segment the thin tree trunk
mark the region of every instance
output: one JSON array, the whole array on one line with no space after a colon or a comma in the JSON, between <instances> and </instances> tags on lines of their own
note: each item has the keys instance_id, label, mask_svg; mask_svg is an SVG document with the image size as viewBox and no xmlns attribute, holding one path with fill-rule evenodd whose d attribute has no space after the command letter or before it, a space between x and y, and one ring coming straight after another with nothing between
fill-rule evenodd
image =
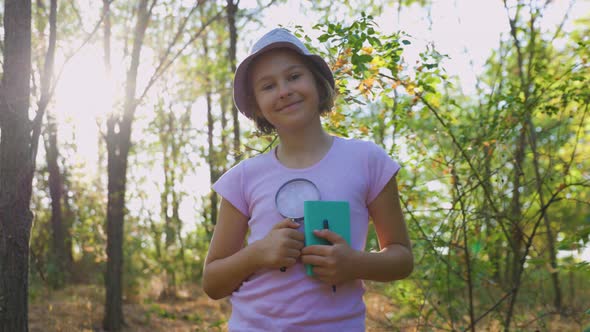
<instances>
[{"instance_id":1,"label":"thin tree trunk","mask_svg":"<svg viewBox=\"0 0 590 332\"><path fill-rule=\"evenodd\" d=\"M30 103L31 51L31 0L4 0L4 48L2 81L0 87L0 332L15 332L28 331L28 281L29 259L29 241L33 215L30 209L33 176L35 166L36 144L33 140L39 137L31 134L31 122L28 116Z\"/></svg>"},{"instance_id":2,"label":"thin tree trunk","mask_svg":"<svg viewBox=\"0 0 590 332\"><path fill-rule=\"evenodd\" d=\"M524 175L523 170L524 153L526 144L526 129L523 127L517 143L516 150L514 156L514 169L511 208L511 215L510 219L511 223L511 230L512 238L510 240L511 246L511 250L505 271L506 272L505 279L511 288L518 269L519 260L523 241L523 235L520 223L521 215L520 189L521 183L521 177Z\"/></svg>"},{"instance_id":3,"label":"thin tree trunk","mask_svg":"<svg viewBox=\"0 0 590 332\"><path fill-rule=\"evenodd\" d=\"M230 41L228 53L228 57L231 71L233 74L236 70L236 51L237 39L236 16L238 8L238 2L234 2L234 0L227 0L227 12L228 26L230 34ZM238 111L236 106L232 103L233 131L234 137L233 144L234 154L236 157L236 161L241 159L240 148L240 128L239 124Z\"/></svg>"},{"instance_id":4,"label":"thin tree trunk","mask_svg":"<svg viewBox=\"0 0 590 332\"><path fill-rule=\"evenodd\" d=\"M456 167L452 167L452 173L454 180L452 197L453 205L455 205L458 201L461 215L461 229L463 237L462 239L463 245L463 253L465 260L465 266L466 270L465 272L468 294L468 300L469 306L468 310L469 314L469 329L474 332L476 331L475 328L476 321L475 320L474 307L473 274L471 262L471 255L469 249L469 241L466 215L467 215L463 199L464 199L463 193L461 191L460 178L456 171ZM458 238L457 241L461 241Z\"/></svg>"},{"instance_id":5,"label":"thin tree trunk","mask_svg":"<svg viewBox=\"0 0 590 332\"><path fill-rule=\"evenodd\" d=\"M51 286L55 288L60 288L65 285L66 275L65 277L66 267L65 230L62 211L63 183L62 176L59 168L58 161L59 151L57 145L57 127L54 118L48 112L47 123L47 138L46 157L49 176L49 189L51 200L51 217L52 239L52 247L51 262L57 269L56 273L53 273L50 278Z\"/></svg>"},{"instance_id":6,"label":"thin tree trunk","mask_svg":"<svg viewBox=\"0 0 590 332\"><path fill-rule=\"evenodd\" d=\"M65 285L66 275L66 263L65 234L62 209L63 183L58 163L59 153L57 142L57 126L54 116L48 112L47 114L46 157L49 175L49 188L51 200L51 216L52 242L51 263L55 268L55 272L50 275L50 282L52 287L56 288L60 288ZM41 79L41 95L38 105L39 109L46 112L52 94L51 91L56 43L56 30L57 0L51 0L49 18L49 36L48 47Z\"/></svg>"},{"instance_id":7,"label":"thin tree trunk","mask_svg":"<svg viewBox=\"0 0 590 332\"><path fill-rule=\"evenodd\" d=\"M164 221L165 245L165 249L168 249L173 243L175 238L173 225L172 224L172 219L168 212L170 204L169 200L171 188L171 184L173 180L171 170L174 166L170 151L171 147L172 124L170 119L170 115L166 115L163 109L161 115L160 139L163 149L162 151L163 155L164 177L164 187L160 197L161 201L161 214Z\"/></svg>"},{"instance_id":8,"label":"thin tree trunk","mask_svg":"<svg viewBox=\"0 0 590 332\"><path fill-rule=\"evenodd\" d=\"M211 80L209 74L205 72L205 92L207 112L207 139L208 145L207 160L209 165L210 181L212 185L218 178L217 170L216 172L217 166L216 150L213 141L214 119L212 112L212 103ZM217 219L217 210L218 200L217 195L214 191L210 191L210 221L212 226L215 226ZM209 59L207 35L204 35L202 39L203 41L203 50L205 59ZM212 234L212 229L207 228L209 234Z\"/></svg>"},{"instance_id":9,"label":"thin tree trunk","mask_svg":"<svg viewBox=\"0 0 590 332\"><path fill-rule=\"evenodd\" d=\"M109 331L119 331L123 322L122 301L122 277L123 255L124 216L126 177L126 170L127 162L126 157L116 153L116 143L107 143L109 146L108 152L109 156L108 161L108 193L107 214L107 269L105 278L106 296L105 307L104 328Z\"/></svg>"},{"instance_id":10,"label":"thin tree trunk","mask_svg":"<svg viewBox=\"0 0 590 332\"><path fill-rule=\"evenodd\" d=\"M550 271L554 292L554 305L557 311L561 311L562 307L562 294L557 266L557 261L555 244L555 240L547 212L544 213L543 218L546 231L546 236L548 249L548 253L552 270ZM543 192L543 179L541 178L539 160L536 142L536 136L535 131L531 117L527 114L527 119L529 130L529 137L531 149L533 153L533 163L540 206L545 206L545 200Z\"/></svg>"},{"instance_id":11,"label":"thin tree trunk","mask_svg":"<svg viewBox=\"0 0 590 332\"><path fill-rule=\"evenodd\" d=\"M122 117L117 117L114 113L107 121L107 150L108 192L107 215L107 267L105 279L106 287L105 315L102 326L108 331L119 331L123 323L122 300L122 280L125 203L127 162L130 147L131 129L134 113L137 107L136 96L136 89L138 70L145 31L149 22L148 0L141 0L138 6L131 61L126 79L125 98ZM105 11L109 11L108 4L105 2Z\"/></svg>"},{"instance_id":12,"label":"thin tree trunk","mask_svg":"<svg viewBox=\"0 0 590 332\"><path fill-rule=\"evenodd\" d=\"M159 137L162 148L164 171L164 187L160 197L161 201L161 215L164 222L165 244L165 250L166 256L162 262L167 277L164 291L162 295L166 297L176 297L176 279L174 261L175 257L170 248L174 243L176 239L176 222L173 209L174 209L175 199L174 195L175 169L177 162L174 152L175 139L174 135L176 128L176 121L172 111L166 111L164 106L158 109L159 127L160 132Z\"/></svg>"},{"instance_id":13,"label":"thin tree trunk","mask_svg":"<svg viewBox=\"0 0 590 332\"><path fill-rule=\"evenodd\" d=\"M74 212L71 207L70 202L70 185L68 181L68 176L64 165L64 170L60 173L62 174L63 192L63 215L65 235L65 246L66 262L65 266L69 276L72 276L74 262L73 253L72 228L74 217Z\"/></svg>"}]
</instances>

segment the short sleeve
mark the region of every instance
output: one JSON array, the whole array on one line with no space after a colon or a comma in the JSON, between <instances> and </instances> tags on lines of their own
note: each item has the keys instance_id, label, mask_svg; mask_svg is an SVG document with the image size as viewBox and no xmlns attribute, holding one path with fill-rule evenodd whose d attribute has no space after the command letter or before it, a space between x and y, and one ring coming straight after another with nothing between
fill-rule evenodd
<instances>
[{"instance_id":1,"label":"short sleeve","mask_svg":"<svg viewBox=\"0 0 590 332\"><path fill-rule=\"evenodd\" d=\"M369 143L367 160L368 178L369 188L366 202L368 206L381 192L387 183L390 181L392 177L396 175L401 168L399 164L395 161L379 146L373 143Z\"/></svg>"},{"instance_id":2,"label":"short sleeve","mask_svg":"<svg viewBox=\"0 0 590 332\"><path fill-rule=\"evenodd\" d=\"M244 190L244 168L243 161L229 170L224 174L213 184L212 189L233 205L236 208L244 215L249 217L248 209L248 205L245 199Z\"/></svg>"}]
</instances>

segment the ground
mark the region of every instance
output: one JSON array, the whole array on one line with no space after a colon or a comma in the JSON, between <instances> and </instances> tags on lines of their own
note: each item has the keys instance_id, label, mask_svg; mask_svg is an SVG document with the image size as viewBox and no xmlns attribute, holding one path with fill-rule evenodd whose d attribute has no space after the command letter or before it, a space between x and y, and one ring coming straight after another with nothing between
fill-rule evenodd
<instances>
[{"instance_id":1,"label":"ground","mask_svg":"<svg viewBox=\"0 0 590 332\"><path fill-rule=\"evenodd\" d=\"M154 286L148 288L151 293L141 298L127 298L123 307L126 324L123 332L164 332L227 331L226 323L230 312L230 306L227 300L216 301L209 299L196 284L177 291L175 296L161 297L153 294L161 294L161 290ZM29 307L29 332L103 332L102 327L104 292L102 285L71 285L62 290L52 291L45 289L35 292ZM380 289L369 284L365 297L367 308L366 332L382 332L391 331L410 332L433 331L451 331L450 327L435 329L431 326L427 327L417 321L407 321L405 326L392 326L388 317L400 310ZM590 332L586 314L583 321L572 316L566 317L552 316L546 323L532 315L527 325L516 327L516 331L557 331L561 332L580 331ZM479 323L477 331L497 332L502 330L499 320Z\"/></svg>"},{"instance_id":2,"label":"ground","mask_svg":"<svg viewBox=\"0 0 590 332\"><path fill-rule=\"evenodd\" d=\"M126 324L124 331L152 332L225 331L230 307L227 300L215 301L208 298L199 287L195 286L178 292L177 297L168 299L133 301L138 303L125 303L123 307ZM99 332L103 315L103 307L104 293L101 286L93 285L73 285L59 291L51 291L45 290L32 301L29 310L29 324L30 332L40 332L61 331L65 332L78 331ZM397 308L386 296L369 289L365 296L367 307L367 331L371 332L392 331L387 315Z\"/></svg>"}]
</instances>

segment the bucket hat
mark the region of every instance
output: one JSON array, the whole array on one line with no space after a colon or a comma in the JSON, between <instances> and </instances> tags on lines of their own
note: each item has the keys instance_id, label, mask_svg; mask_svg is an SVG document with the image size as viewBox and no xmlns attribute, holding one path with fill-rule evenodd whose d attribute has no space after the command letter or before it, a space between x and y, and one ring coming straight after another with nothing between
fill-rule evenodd
<instances>
[{"instance_id":1,"label":"bucket hat","mask_svg":"<svg viewBox=\"0 0 590 332\"><path fill-rule=\"evenodd\" d=\"M335 85L333 74L330 68L323 58L310 52L301 41L287 30L283 28L275 28L264 35L253 45L247 57L241 61L236 70L233 83L233 96L235 104L239 111L249 118L254 119L254 111L248 107L249 91L247 87L248 81L248 70L249 66L256 57L268 51L279 48L288 48L308 58L316 65L318 70L328 81L333 89Z\"/></svg>"}]
</instances>

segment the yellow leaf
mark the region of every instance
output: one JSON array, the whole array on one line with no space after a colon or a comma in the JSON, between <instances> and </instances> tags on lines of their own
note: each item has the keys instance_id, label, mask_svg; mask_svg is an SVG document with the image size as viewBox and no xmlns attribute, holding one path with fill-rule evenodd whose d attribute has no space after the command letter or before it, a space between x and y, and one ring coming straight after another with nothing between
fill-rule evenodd
<instances>
[{"instance_id":1,"label":"yellow leaf","mask_svg":"<svg viewBox=\"0 0 590 332\"><path fill-rule=\"evenodd\" d=\"M344 120L344 115L340 113L336 112L332 112L331 114L330 112L330 121L333 125L337 127L339 126L341 121Z\"/></svg>"},{"instance_id":2,"label":"yellow leaf","mask_svg":"<svg viewBox=\"0 0 590 332\"><path fill-rule=\"evenodd\" d=\"M342 67L349 62L348 61L345 57L339 56L337 60L334 64L332 68L334 70L336 70Z\"/></svg>"},{"instance_id":3,"label":"yellow leaf","mask_svg":"<svg viewBox=\"0 0 590 332\"><path fill-rule=\"evenodd\" d=\"M362 82L368 89L372 88L374 83L374 78L372 77L371 77L364 79Z\"/></svg>"},{"instance_id":4,"label":"yellow leaf","mask_svg":"<svg viewBox=\"0 0 590 332\"><path fill-rule=\"evenodd\" d=\"M378 56L374 56L370 63L370 65L371 65L378 68L380 67L384 67L386 64L382 57Z\"/></svg>"},{"instance_id":5,"label":"yellow leaf","mask_svg":"<svg viewBox=\"0 0 590 332\"><path fill-rule=\"evenodd\" d=\"M366 46L361 49L364 53L369 54L369 55L373 53L373 48L370 46Z\"/></svg>"},{"instance_id":6,"label":"yellow leaf","mask_svg":"<svg viewBox=\"0 0 590 332\"><path fill-rule=\"evenodd\" d=\"M428 100L431 105L438 108L439 106L440 108L440 99L436 97L433 97Z\"/></svg>"}]
</instances>

